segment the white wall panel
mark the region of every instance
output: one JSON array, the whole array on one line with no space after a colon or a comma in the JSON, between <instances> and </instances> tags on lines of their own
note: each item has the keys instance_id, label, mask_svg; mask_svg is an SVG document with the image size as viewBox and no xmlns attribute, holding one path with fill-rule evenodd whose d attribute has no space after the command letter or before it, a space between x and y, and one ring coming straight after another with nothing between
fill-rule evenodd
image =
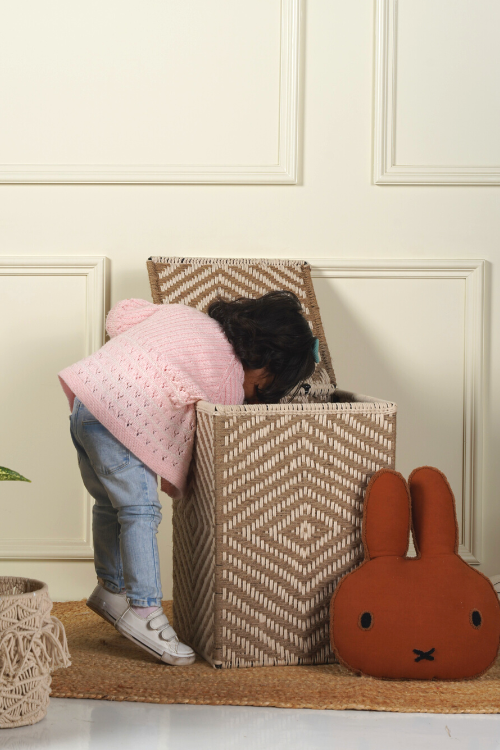
<instances>
[{"instance_id":1,"label":"white wall panel","mask_svg":"<svg viewBox=\"0 0 500 750\"><path fill-rule=\"evenodd\" d=\"M398 405L396 452L396 468L407 478L413 469L423 465L435 466L445 473L455 494L460 535L460 553L469 562L478 564L481 556L483 354L483 286L484 264L480 261L339 261L314 260L313 278L339 388L395 401Z\"/></svg>"},{"instance_id":2,"label":"white wall panel","mask_svg":"<svg viewBox=\"0 0 500 750\"><path fill-rule=\"evenodd\" d=\"M0 89L2 93L2 117L0 123L0 182L295 182L296 176L299 19L298 0L143 0L88 0L84 3L69 3L62 0L26 0L6 6L2 11L2 42L0 46Z\"/></svg>"},{"instance_id":3,"label":"white wall panel","mask_svg":"<svg viewBox=\"0 0 500 750\"><path fill-rule=\"evenodd\" d=\"M380 183L500 183L500 46L497 41L500 24L500 2L494 0L377 0L377 42L375 140L375 182Z\"/></svg>"},{"instance_id":4,"label":"white wall panel","mask_svg":"<svg viewBox=\"0 0 500 750\"><path fill-rule=\"evenodd\" d=\"M445 472L455 493L460 531L460 552L469 562L478 563L481 555L483 304L484 264L480 261L352 261L313 259L313 278L340 388L396 401L398 413L396 468L406 476L418 465L433 464ZM5 360L0 386L4 395L0 449L3 462L32 479L32 484L14 483L4 484L5 510L0 531L0 556L7 558L92 558L90 519L92 500L83 487L69 434L67 404L55 373L102 345L106 289L103 259L3 259L0 263L0 298ZM169 499L163 496L167 518L159 538L167 580L171 573L171 524Z\"/></svg>"},{"instance_id":5,"label":"white wall panel","mask_svg":"<svg viewBox=\"0 0 500 750\"><path fill-rule=\"evenodd\" d=\"M86 356L104 343L105 281L104 258L8 258L0 256L0 305L2 364L0 371L0 392L2 396L0 442L1 463L29 478L32 482L3 482L1 492L0 558L92 558L91 521L92 500L82 483L69 430L69 405L57 377L58 371Z\"/></svg>"}]
</instances>

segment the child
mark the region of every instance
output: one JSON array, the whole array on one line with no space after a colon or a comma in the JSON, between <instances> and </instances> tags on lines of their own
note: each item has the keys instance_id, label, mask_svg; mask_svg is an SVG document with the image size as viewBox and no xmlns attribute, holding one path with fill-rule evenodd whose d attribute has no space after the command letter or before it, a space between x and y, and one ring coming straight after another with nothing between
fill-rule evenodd
<instances>
[{"instance_id":1,"label":"child","mask_svg":"<svg viewBox=\"0 0 500 750\"><path fill-rule=\"evenodd\" d=\"M175 665L190 664L196 659L192 649L179 641L163 610L159 563L156 536L162 512L157 490L157 475L161 476L161 489L174 498L181 498L185 491L195 429L194 403L201 399L220 404L275 403L298 387L314 371L318 345L304 316L298 298L291 292L275 291L256 299L219 300L212 303L207 314L182 304L156 305L140 299L123 300L110 310L105 323L110 340L95 353L58 373L71 407L70 428L84 485L93 498L93 537L98 584L86 604L128 638L164 662Z\"/></svg>"}]
</instances>

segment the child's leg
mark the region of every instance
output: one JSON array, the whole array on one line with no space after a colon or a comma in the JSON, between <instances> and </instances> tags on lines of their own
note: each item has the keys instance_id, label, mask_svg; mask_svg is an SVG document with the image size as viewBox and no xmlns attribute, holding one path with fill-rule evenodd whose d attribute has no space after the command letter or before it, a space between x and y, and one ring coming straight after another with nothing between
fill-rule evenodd
<instances>
[{"instance_id":1,"label":"child's leg","mask_svg":"<svg viewBox=\"0 0 500 750\"><path fill-rule=\"evenodd\" d=\"M76 436L76 421L83 416L79 410L85 408L78 399L75 399L74 409L70 422L70 430L72 439L77 451L79 467L85 487L95 501L92 513L92 524L94 551L94 564L99 581L105 588L113 593L119 593L125 591L125 586L120 549L120 528L117 511L113 508L106 489L95 472L84 448Z\"/></svg>"},{"instance_id":2,"label":"child's leg","mask_svg":"<svg viewBox=\"0 0 500 750\"><path fill-rule=\"evenodd\" d=\"M161 506L158 498L156 474L149 469L100 423L93 416L81 403L75 415L73 427L76 441L83 449L93 470L106 493L112 508L115 512L120 530L119 540L124 581L127 595L132 605L142 607L160 607L162 597L159 560L156 537L158 526L161 519ZM94 518L99 544L113 550L112 557L116 560L116 526L112 524L108 506L101 502ZM105 549L100 549L96 557L100 563L109 564Z\"/></svg>"}]
</instances>

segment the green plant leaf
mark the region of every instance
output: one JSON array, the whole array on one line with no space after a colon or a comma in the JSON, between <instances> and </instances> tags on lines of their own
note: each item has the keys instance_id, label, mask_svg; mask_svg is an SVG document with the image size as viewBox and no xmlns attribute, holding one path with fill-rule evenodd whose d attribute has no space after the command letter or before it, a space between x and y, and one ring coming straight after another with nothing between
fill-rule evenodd
<instances>
[{"instance_id":1,"label":"green plant leaf","mask_svg":"<svg viewBox=\"0 0 500 750\"><path fill-rule=\"evenodd\" d=\"M4 481L8 480L15 481L22 481L31 482L31 481L18 473L5 467L0 466L0 481Z\"/></svg>"}]
</instances>

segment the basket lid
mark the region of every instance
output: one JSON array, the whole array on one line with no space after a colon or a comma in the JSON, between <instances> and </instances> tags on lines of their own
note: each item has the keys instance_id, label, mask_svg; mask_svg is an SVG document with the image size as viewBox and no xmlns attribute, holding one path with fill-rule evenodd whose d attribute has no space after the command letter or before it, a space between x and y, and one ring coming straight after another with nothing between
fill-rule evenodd
<instances>
[{"instance_id":1,"label":"basket lid","mask_svg":"<svg viewBox=\"0 0 500 750\"><path fill-rule=\"evenodd\" d=\"M322 324L318 305L312 282L309 264L305 261L291 260L158 257L148 258L147 265L153 300L154 304L185 304L206 312L209 304L219 296L229 300L239 297L258 297L270 291L287 290L295 293L303 306L305 316L319 342L320 361L308 382L314 387L333 391L337 384Z\"/></svg>"}]
</instances>

